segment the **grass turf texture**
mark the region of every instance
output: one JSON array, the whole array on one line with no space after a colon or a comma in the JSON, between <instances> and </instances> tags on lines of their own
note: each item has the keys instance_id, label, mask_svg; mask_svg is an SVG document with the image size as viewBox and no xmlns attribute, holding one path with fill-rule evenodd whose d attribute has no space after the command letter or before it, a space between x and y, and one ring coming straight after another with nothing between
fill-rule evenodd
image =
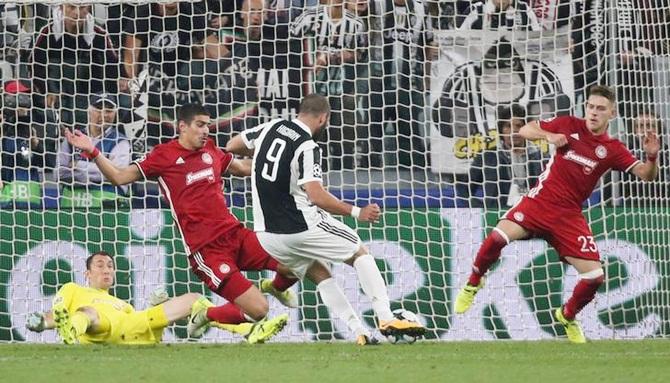
<instances>
[{"instance_id":1,"label":"grass turf texture","mask_svg":"<svg viewBox=\"0 0 670 383\"><path fill-rule=\"evenodd\" d=\"M536 382L625 382L666 382L670 374L670 340L643 341L601 341L580 345L571 345L564 341L536 342L422 342L412 345L384 345L376 347L361 347L348 343L270 344L253 346L242 344L178 344L143 347L38 345L30 344L0 345L0 381L7 382L176 382L349 382Z\"/></svg>"}]
</instances>

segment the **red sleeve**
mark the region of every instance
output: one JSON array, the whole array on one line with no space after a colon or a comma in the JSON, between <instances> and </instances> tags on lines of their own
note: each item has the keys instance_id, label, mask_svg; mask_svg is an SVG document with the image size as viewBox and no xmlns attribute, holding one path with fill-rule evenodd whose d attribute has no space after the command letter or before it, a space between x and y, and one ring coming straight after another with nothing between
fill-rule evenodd
<instances>
[{"instance_id":1,"label":"red sleeve","mask_svg":"<svg viewBox=\"0 0 670 383\"><path fill-rule=\"evenodd\" d=\"M168 163L166 159L165 152L163 149L163 145L158 145L147 155L143 158L139 160L134 162L139 168L143 175L146 179L155 178L161 175L163 171Z\"/></svg>"},{"instance_id":2,"label":"red sleeve","mask_svg":"<svg viewBox=\"0 0 670 383\"><path fill-rule=\"evenodd\" d=\"M625 146L624 144L619 141L614 147L615 147L614 155L612 161L612 168L624 172L629 172L636 164L640 162Z\"/></svg>"},{"instance_id":3,"label":"red sleeve","mask_svg":"<svg viewBox=\"0 0 670 383\"><path fill-rule=\"evenodd\" d=\"M221 150L221 174L225 174L233 160L233 154L230 153L224 150Z\"/></svg>"},{"instance_id":4,"label":"red sleeve","mask_svg":"<svg viewBox=\"0 0 670 383\"><path fill-rule=\"evenodd\" d=\"M573 133L577 128L576 119L572 116L562 116L551 119L543 120L540 121L540 128L545 131L553 133L557 133L568 134Z\"/></svg>"}]
</instances>

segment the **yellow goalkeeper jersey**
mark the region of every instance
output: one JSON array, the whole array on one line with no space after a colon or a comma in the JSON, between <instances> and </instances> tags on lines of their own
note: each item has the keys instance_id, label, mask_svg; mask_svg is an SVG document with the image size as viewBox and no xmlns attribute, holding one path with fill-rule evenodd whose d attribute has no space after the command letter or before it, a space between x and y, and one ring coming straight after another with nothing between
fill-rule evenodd
<instances>
[{"instance_id":1,"label":"yellow goalkeeper jersey","mask_svg":"<svg viewBox=\"0 0 670 383\"><path fill-rule=\"evenodd\" d=\"M89 306L95 309L99 315L107 317L112 325L120 323L135 311L132 305L118 298L111 295L105 290L81 286L75 283L67 283L57 292L57 296L62 298L66 307L71 314L81 307ZM80 343L96 343L111 341L109 332L95 335L88 334L84 334L79 337Z\"/></svg>"}]
</instances>

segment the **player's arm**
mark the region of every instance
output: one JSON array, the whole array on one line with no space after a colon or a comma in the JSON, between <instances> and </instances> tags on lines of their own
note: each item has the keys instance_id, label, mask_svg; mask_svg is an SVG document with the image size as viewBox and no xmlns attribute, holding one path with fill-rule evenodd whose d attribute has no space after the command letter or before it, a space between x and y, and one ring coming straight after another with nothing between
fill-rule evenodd
<instances>
[{"instance_id":1,"label":"player's arm","mask_svg":"<svg viewBox=\"0 0 670 383\"><path fill-rule=\"evenodd\" d=\"M227 170L227 174L228 173L235 176L245 177L251 175L251 171L252 161L251 159L233 159L230 164Z\"/></svg>"},{"instance_id":2,"label":"player's arm","mask_svg":"<svg viewBox=\"0 0 670 383\"><path fill-rule=\"evenodd\" d=\"M244 137L244 132L231 138L227 143L225 149L228 152L243 156L252 157L255 149L247 147L247 142L245 142Z\"/></svg>"},{"instance_id":3,"label":"player's arm","mask_svg":"<svg viewBox=\"0 0 670 383\"><path fill-rule=\"evenodd\" d=\"M553 133L545 130L540 127L540 121L532 121L520 128L519 134L527 140L534 141L534 140L543 139L556 146L557 147L562 147L568 143L567 139L565 135L560 133Z\"/></svg>"},{"instance_id":4,"label":"player's arm","mask_svg":"<svg viewBox=\"0 0 670 383\"><path fill-rule=\"evenodd\" d=\"M359 208L338 199L325 189L320 181L311 181L302 185L311 202L320 208L332 214L341 215L349 215L363 222L375 222L379 217L381 211L378 205L373 203L368 205L363 208Z\"/></svg>"},{"instance_id":5,"label":"player's arm","mask_svg":"<svg viewBox=\"0 0 670 383\"><path fill-rule=\"evenodd\" d=\"M97 148L92 143L89 137L80 131L76 130L73 132L66 128L65 135L66 139L72 146L80 149L88 156L93 159L95 163L104 176L114 185L124 185L141 179L142 175L137 165L132 164L129 166L122 168L117 167L114 163L101 154Z\"/></svg>"},{"instance_id":6,"label":"player's arm","mask_svg":"<svg viewBox=\"0 0 670 383\"><path fill-rule=\"evenodd\" d=\"M646 156L646 161L643 163L639 163L632 168L630 172L644 181L651 181L655 179L658 173L657 157L660 150L660 142L655 132L649 131L644 134L643 146Z\"/></svg>"}]
</instances>

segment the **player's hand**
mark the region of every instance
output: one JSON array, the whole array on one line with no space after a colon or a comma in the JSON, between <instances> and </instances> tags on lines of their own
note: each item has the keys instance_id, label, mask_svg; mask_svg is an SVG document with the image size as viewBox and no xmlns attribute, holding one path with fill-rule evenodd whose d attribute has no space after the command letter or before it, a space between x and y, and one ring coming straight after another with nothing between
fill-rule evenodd
<instances>
[{"instance_id":1,"label":"player's hand","mask_svg":"<svg viewBox=\"0 0 670 383\"><path fill-rule=\"evenodd\" d=\"M71 131L71 130L66 128L64 132L65 137L69 144L86 152L91 152L94 150L94 146L91 141L89 137L85 134L78 130Z\"/></svg>"},{"instance_id":2,"label":"player's hand","mask_svg":"<svg viewBox=\"0 0 670 383\"><path fill-rule=\"evenodd\" d=\"M375 203L368 205L361 209L359 217L359 221L368 222L376 222L379 218L381 211L380 207Z\"/></svg>"},{"instance_id":3,"label":"player's hand","mask_svg":"<svg viewBox=\"0 0 670 383\"><path fill-rule=\"evenodd\" d=\"M564 134L556 133L548 133L546 137L547 141L551 144L555 145L557 148L565 145L569 142Z\"/></svg>"},{"instance_id":4,"label":"player's hand","mask_svg":"<svg viewBox=\"0 0 670 383\"><path fill-rule=\"evenodd\" d=\"M646 130L643 140L643 148L647 157L656 157L660 150L660 141L656 133L652 130Z\"/></svg>"},{"instance_id":5,"label":"player's hand","mask_svg":"<svg viewBox=\"0 0 670 383\"><path fill-rule=\"evenodd\" d=\"M34 312L29 314L26 320L26 328L31 331L40 333L45 330L46 324L45 318L43 313L38 312Z\"/></svg>"}]
</instances>

